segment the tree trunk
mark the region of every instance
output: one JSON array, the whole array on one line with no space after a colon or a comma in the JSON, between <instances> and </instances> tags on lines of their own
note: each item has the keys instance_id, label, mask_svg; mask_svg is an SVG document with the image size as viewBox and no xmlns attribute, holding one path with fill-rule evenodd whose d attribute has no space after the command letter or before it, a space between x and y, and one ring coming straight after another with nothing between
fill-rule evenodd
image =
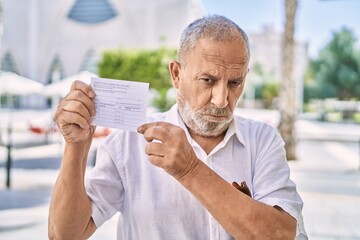
<instances>
[{"instance_id":1,"label":"tree trunk","mask_svg":"<svg viewBox=\"0 0 360 240\"><path fill-rule=\"evenodd\" d=\"M282 78L280 94L280 104L279 104L281 119L279 127L279 131L285 142L286 156L288 160L296 160L296 131L295 127L296 113L296 107L295 82L293 74L295 42L294 40L295 24L295 18L297 6L297 0L285 0L285 13L286 11L285 30L283 35L282 60Z\"/></svg>"}]
</instances>

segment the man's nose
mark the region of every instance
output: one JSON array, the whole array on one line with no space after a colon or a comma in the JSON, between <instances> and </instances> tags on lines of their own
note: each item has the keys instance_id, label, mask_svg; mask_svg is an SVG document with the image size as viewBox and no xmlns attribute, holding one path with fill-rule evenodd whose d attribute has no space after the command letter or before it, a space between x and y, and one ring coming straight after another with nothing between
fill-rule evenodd
<instances>
[{"instance_id":1,"label":"man's nose","mask_svg":"<svg viewBox=\"0 0 360 240\"><path fill-rule=\"evenodd\" d=\"M220 84L217 86L213 87L212 92L212 94L211 103L215 105L216 107L221 108L225 108L228 104L228 89L226 84Z\"/></svg>"}]
</instances>

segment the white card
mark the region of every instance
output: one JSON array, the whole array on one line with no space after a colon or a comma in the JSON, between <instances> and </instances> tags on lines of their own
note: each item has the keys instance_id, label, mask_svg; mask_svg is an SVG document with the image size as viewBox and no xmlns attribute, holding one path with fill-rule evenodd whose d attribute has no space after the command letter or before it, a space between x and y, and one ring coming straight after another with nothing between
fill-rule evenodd
<instances>
[{"instance_id":1,"label":"white card","mask_svg":"<svg viewBox=\"0 0 360 240\"><path fill-rule=\"evenodd\" d=\"M91 86L96 94L94 100L96 111L96 115L94 116L92 124L105 127L123 129L125 130L136 131L138 127L146 122L147 95L149 87L149 83L127 81L92 77L91 80Z\"/></svg>"}]
</instances>

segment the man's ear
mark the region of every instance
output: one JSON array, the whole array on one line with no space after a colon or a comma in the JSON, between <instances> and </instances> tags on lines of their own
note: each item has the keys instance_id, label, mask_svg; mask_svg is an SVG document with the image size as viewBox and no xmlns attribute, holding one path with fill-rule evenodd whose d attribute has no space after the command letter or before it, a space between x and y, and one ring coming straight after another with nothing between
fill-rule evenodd
<instances>
[{"instance_id":1,"label":"man's ear","mask_svg":"<svg viewBox=\"0 0 360 240\"><path fill-rule=\"evenodd\" d=\"M172 81L174 88L178 89L180 79L180 75L181 67L179 62L174 60L171 60L169 64L169 70L171 75Z\"/></svg>"}]
</instances>

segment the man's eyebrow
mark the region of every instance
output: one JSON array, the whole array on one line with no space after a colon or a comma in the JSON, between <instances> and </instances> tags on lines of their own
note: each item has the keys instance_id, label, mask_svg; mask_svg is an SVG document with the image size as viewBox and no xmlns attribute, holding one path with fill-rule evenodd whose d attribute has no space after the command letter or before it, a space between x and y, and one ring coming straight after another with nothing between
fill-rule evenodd
<instances>
[{"instance_id":1,"label":"man's eyebrow","mask_svg":"<svg viewBox=\"0 0 360 240\"><path fill-rule=\"evenodd\" d=\"M216 80L220 78L212 74L204 72L204 73L199 74L199 76L200 78L205 76L205 77L209 78L213 80Z\"/></svg>"},{"instance_id":2,"label":"man's eyebrow","mask_svg":"<svg viewBox=\"0 0 360 240\"><path fill-rule=\"evenodd\" d=\"M227 81L241 81L241 82L245 80L245 77L242 76L240 77L231 78Z\"/></svg>"}]
</instances>

